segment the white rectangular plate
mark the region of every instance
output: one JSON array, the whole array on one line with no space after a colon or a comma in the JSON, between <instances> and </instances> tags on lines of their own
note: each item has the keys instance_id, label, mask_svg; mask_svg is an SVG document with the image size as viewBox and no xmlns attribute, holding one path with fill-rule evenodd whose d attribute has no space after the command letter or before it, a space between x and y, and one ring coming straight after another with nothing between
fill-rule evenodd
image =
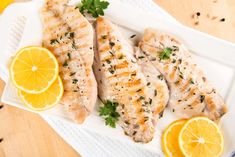
<instances>
[{"instance_id":1,"label":"white rectangular plate","mask_svg":"<svg viewBox=\"0 0 235 157\"><path fill-rule=\"evenodd\" d=\"M207 76L214 86L218 89L228 105L229 111L222 119L220 125L224 133L225 139L225 145L224 156L230 156L235 149L235 122L235 115L231 112L235 110L235 45L230 43L210 36L191 29L165 20L149 13L144 13L130 6L124 5L113 0L110 0L110 5L106 12L105 16L120 26L121 29L128 39L133 34L137 34L137 38L141 35L146 27L152 27L167 33L172 34L182 41L191 51L194 55L195 60L204 70ZM23 46L34 45L41 45L42 33L42 29L39 14L39 10L42 5L43 0L19 4L15 4L9 7L5 12L1 20L0 27L0 66L6 75L8 73L7 66L12 55L14 55L15 51ZM140 148L141 149L146 149L159 155L162 155L160 143L161 133L164 128L174 119L173 115L168 111L164 112L164 117L159 120L156 131L155 137L152 142L145 144L134 143L129 137L125 136L121 128L112 129L104 125L103 119L98 116L97 111L98 101L97 103L96 109L81 127L81 129L85 129L96 132L103 135L111 137ZM5 103L27 110L22 103L17 94L17 91L10 81L8 81L3 93L2 100ZM58 104L58 106L42 113L58 116L62 119L68 120L67 116L62 106Z\"/></svg>"}]
</instances>

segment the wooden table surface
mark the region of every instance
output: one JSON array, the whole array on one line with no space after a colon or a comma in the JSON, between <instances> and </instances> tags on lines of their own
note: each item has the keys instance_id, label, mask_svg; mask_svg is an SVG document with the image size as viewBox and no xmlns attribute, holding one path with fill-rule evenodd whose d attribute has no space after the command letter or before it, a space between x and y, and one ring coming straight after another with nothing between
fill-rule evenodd
<instances>
[{"instance_id":1,"label":"wooden table surface","mask_svg":"<svg viewBox=\"0 0 235 157\"><path fill-rule=\"evenodd\" d=\"M80 155L71 148L68 144L64 142L62 138L58 136L56 132L41 118L36 114L21 110L17 108L4 104L0 104L5 106L0 110L0 139L3 138L0 144L0 157L70 157L79 157ZM182 23L186 25L194 28L199 30L230 41L235 42L235 0L155 0L156 4L157 3L169 12L173 16ZM3 89L4 85L3 81L0 80L0 96ZM219 21L224 18L225 22ZM197 17L196 13L201 14ZM23 0L16 0L21 1Z\"/></svg>"}]
</instances>

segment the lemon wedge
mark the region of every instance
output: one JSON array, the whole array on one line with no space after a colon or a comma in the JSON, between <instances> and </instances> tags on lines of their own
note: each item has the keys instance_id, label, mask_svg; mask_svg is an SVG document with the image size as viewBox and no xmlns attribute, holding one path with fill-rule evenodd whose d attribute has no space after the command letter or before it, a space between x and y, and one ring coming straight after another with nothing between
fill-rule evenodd
<instances>
[{"instance_id":1,"label":"lemon wedge","mask_svg":"<svg viewBox=\"0 0 235 157\"><path fill-rule=\"evenodd\" d=\"M181 130L181 129L184 125L187 120L182 119L184 120L179 120L172 123L167 127L163 133L162 138L162 146L164 153L167 157L184 157L183 153L182 153L180 148L179 145L178 140L179 134Z\"/></svg>"},{"instance_id":2,"label":"lemon wedge","mask_svg":"<svg viewBox=\"0 0 235 157\"><path fill-rule=\"evenodd\" d=\"M43 92L47 90L57 78L59 69L58 63L55 57L50 51L45 48L41 47L37 47L33 46L35 47L25 47L18 51L12 62L10 66L10 75L13 82L16 87L20 90L29 93L34 94L38 94Z\"/></svg>"},{"instance_id":3,"label":"lemon wedge","mask_svg":"<svg viewBox=\"0 0 235 157\"><path fill-rule=\"evenodd\" d=\"M183 154L187 157L217 157L221 156L222 152L223 152L224 142L222 134L216 123L205 117L196 117L187 121L182 128L179 134L179 145Z\"/></svg>"},{"instance_id":4,"label":"lemon wedge","mask_svg":"<svg viewBox=\"0 0 235 157\"><path fill-rule=\"evenodd\" d=\"M45 91L43 93L37 94L33 94L27 93L23 91L19 90L19 95L22 100L27 107L33 110L37 111L41 111L46 110L53 107L57 104L58 104L61 98L62 98L63 92L63 85L61 80L59 76L56 81Z\"/></svg>"}]
</instances>

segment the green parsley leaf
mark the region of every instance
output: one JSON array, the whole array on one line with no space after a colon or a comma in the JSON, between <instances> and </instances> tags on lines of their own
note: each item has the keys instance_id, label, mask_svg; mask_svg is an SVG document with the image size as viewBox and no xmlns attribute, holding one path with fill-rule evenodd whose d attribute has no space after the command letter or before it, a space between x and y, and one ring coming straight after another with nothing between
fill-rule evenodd
<instances>
[{"instance_id":1,"label":"green parsley leaf","mask_svg":"<svg viewBox=\"0 0 235 157\"><path fill-rule=\"evenodd\" d=\"M139 56L138 59L142 59L146 57L145 56Z\"/></svg>"},{"instance_id":2,"label":"green parsley leaf","mask_svg":"<svg viewBox=\"0 0 235 157\"><path fill-rule=\"evenodd\" d=\"M99 115L105 118L105 124L110 126L110 127L114 128L116 127L116 123L118 120L118 119L120 116L118 112L116 112L116 107L117 109L118 104L117 102L113 102L109 100L107 100L103 107L100 107L99 111Z\"/></svg>"},{"instance_id":3,"label":"green parsley leaf","mask_svg":"<svg viewBox=\"0 0 235 157\"><path fill-rule=\"evenodd\" d=\"M68 65L67 60L65 60L63 64L63 67L67 67Z\"/></svg>"},{"instance_id":4,"label":"green parsley leaf","mask_svg":"<svg viewBox=\"0 0 235 157\"><path fill-rule=\"evenodd\" d=\"M172 52L172 48L167 47L165 48L164 48L162 52L161 51L159 58L160 56L160 60L164 60L169 59Z\"/></svg>"},{"instance_id":5,"label":"green parsley leaf","mask_svg":"<svg viewBox=\"0 0 235 157\"><path fill-rule=\"evenodd\" d=\"M191 84L195 84L195 83L191 77L190 82Z\"/></svg>"},{"instance_id":6,"label":"green parsley leaf","mask_svg":"<svg viewBox=\"0 0 235 157\"><path fill-rule=\"evenodd\" d=\"M67 53L68 59L71 59L71 54L69 53Z\"/></svg>"},{"instance_id":7,"label":"green parsley leaf","mask_svg":"<svg viewBox=\"0 0 235 157\"><path fill-rule=\"evenodd\" d=\"M200 95L200 102L202 103L204 101L205 97L204 95Z\"/></svg>"},{"instance_id":8,"label":"green parsley leaf","mask_svg":"<svg viewBox=\"0 0 235 157\"><path fill-rule=\"evenodd\" d=\"M86 12L90 14L95 18L100 17L98 16L103 16L104 14L104 9L105 9L109 6L109 2L100 0L82 0L81 3L76 6L77 9L78 7L80 11L83 15L85 11Z\"/></svg>"},{"instance_id":9,"label":"green parsley leaf","mask_svg":"<svg viewBox=\"0 0 235 157\"><path fill-rule=\"evenodd\" d=\"M163 80L163 75L161 74L157 76L159 78L157 79Z\"/></svg>"},{"instance_id":10,"label":"green parsley leaf","mask_svg":"<svg viewBox=\"0 0 235 157\"><path fill-rule=\"evenodd\" d=\"M50 44L53 45L57 43L59 44L59 41L56 39L51 39Z\"/></svg>"},{"instance_id":11,"label":"green parsley leaf","mask_svg":"<svg viewBox=\"0 0 235 157\"><path fill-rule=\"evenodd\" d=\"M77 79L73 79L72 82L74 84L75 84L79 81Z\"/></svg>"}]
</instances>

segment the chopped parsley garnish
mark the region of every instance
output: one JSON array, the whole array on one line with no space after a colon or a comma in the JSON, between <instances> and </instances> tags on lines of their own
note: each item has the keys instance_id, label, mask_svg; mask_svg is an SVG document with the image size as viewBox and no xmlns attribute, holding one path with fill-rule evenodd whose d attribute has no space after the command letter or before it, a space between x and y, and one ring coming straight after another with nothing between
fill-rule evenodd
<instances>
[{"instance_id":1,"label":"chopped parsley garnish","mask_svg":"<svg viewBox=\"0 0 235 157\"><path fill-rule=\"evenodd\" d=\"M72 44L72 48L76 50L77 48L75 44L75 41L73 41Z\"/></svg>"},{"instance_id":2,"label":"chopped parsley garnish","mask_svg":"<svg viewBox=\"0 0 235 157\"><path fill-rule=\"evenodd\" d=\"M142 59L146 57L145 56L139 56L138 59Z\"/></svg>"},{"instance_id":3,"label":"chopped parsley garnish","mask_svg":"<svg viewBox=\"0 0 235 157\"><path fill-rule=\"evenodd\" d=\"M164 112L163 110L160 114L159 112L159 119L163 117Z\"/></svg>"},{"instance_id":4,"label":"chopped parsley garnish","mask_svg":"<svg viewBox=\"0 0 235 157\"><path fill-rule=\"evenodd\" d=\"M109 69L109 72L112 74L114 74L115 70L113 69Z\"/></svg>"},{"instance_id":5,"label":"chopped parsley garnish","mask_svg":"<svg viewBox=\"0 0 235 157\"><path fill-rule=\"evenodd\" d=\"M191 77L190 82L191 84L195 84L192 78Z\"/></svg>"},{"instance_id":6,"label":"chopped parsley garnish","mask_svg":"<svg viewBox=\"0 0 235 157\"><path fill-rule=\"evenodd\" d=\"M114 65L115 66L110 66L110 68L108 69L111 74L115 74L114 73L116 69L116 66Z\"/></svg>"},{"instance_id":7,"label":"chopped parsley garnish","mask_svg":"<svg viewBox=\"0 0 235 157\"><path fill-rule=\"evenodd\" d=\"M159 78L157 79L163 80L163 75L161 74L157 76Z\"/></svg>"},{"instance_id":8,"label":"chopped parsley garnish","mask_svg":"<svg viewBox=\"0 0 235 157\"><path fill-rule=\"evenodd\" d=\"M107 35L102 35L101 37L102 39L106 39L107 37Z\"/></svg>"},{"instance_id":9,"label":"chopped parsley garnish","mask_svg":"<svg viewBox=\"0 0 235 157\"><path fill-rule=\"evenodd\" d=\"M202 103L204 101L205 97L204 95L200 95L200 102Z\"/></svg>"},{"instance_id":10,"label":"chopped parsley garnish","mask_svg":"<svg viewBox=\"0 0 235 157\"><path fill-rule=\"evenodd\" d=\"M68 32L67 32L63 35L66 36L70 33Z\"/></svg>"},{"instance_id":11,"label":"chopped parsley garnish","mask_svg":"<svg viewBox=\"0 0 235 157\"><path fill-rule=\"evenodd\" d=\"M75 84L79 81L77 79L73 79L73 82L71 83Z\"/></svg>"},{"instance_id":12,"label":"chopped parsley garnish","mask_svg":"<svg viewBox=\"0 0 235 157\"><path fill-rule=\"evenodd\" d=\"M110 40L109 44L111 47L115 46L115 43L111 41Z\"/></svg>"},{"instance_id":13,"label":"chopped parsley garnish","mask_svg":"<svg viewBox=\"0 0 235 157\"><path fill-rule=\"evenodd\" d=\"M70 72L70 76L72 76L76 74L76 72L72 72L71 74Z\"/></svg>"},{"instance_id":14,"label":"chopped parsley garnish","mask_svg":"<svg viewBox=\"0 0 235 157\"><path fill-rule=\"evenodd\" d=\"M149 104L152 104L152 100L153 99L149 98Z\"/></svg>"},{"instance_id":15,"label":"chopped parsley garnish","mask_svg":"<svg viewBox=\"0 0 235 157\"><path fill-rule=\"evenodd\" d=\"M71 54L69 53L67 53L68 59L71 59Z\"/></svg>"},{"instance_id":16,"label":"chopped parsley garnish","mask_svg":"<svg viewBox=\"0 0 235 157\"><path fill-rule=\"evenodd\" d=\"M137 35L133 34L135 35L131 35L130 38L133 38Z\"/></svg>"},{"instance_id":17,"label":"chopped parsley garnish","mask_svg":"<svg viewBox=\"0 0 235 157\"><path fill-rule=\"evenodd\" d=\"M50 44L53 45L57 43L59 44L59 41L56 39L51 39Z\"/></svg>"},{"instance_id":18,"label":"chopped parsley garnish","mask_svg":"<svg viewBox=\"0 0 235 157\"><path fill-rule=\"evenodd\" d=\"M172 48L166 47L168 48L164 48L162 52L161 51L159 58L160 56L160 60L164 60L169 59L172 52Z\"/></svg>"},{"instance_id":19,"label":"chopped parsley garnish","mask_svg":"<svg viewBox=\"0 0 235 157\"><path fill-rule=\"evenodd\" d=\"M141 97L140 95L139 100L144 100L145 99L142 95Z\"/></svg>"},{"instance_id":20,"label":"chopped parsley garnish","mask_svg":"<svg viewBox=\"0 0 235 157\"><path fill-rule=\"evenodd\" d=\"M182 63L182 59L178 59L180 65Z\"/></svg>"},{"instance_id":21,"label":"chopped parsley garnish","mask_svg":"<svg viewBox=\"0 0 235 157\"><path fill-rule=\"evenodd\" d=\"M157 90L155 88L154 92L154 96L157 96Z\"/></svg>"},{"instance_id":22,"label":"chopped parsley garnish","mask_svg":"<svg viewBox=\"0 0 235 157\"><path fill-rule=\"evenodd\" d=\"M75 33L74 32L70 32L70 38L73 39L75 35Z\"/></svg>"},{"instance_id":23,"label":"chopped parsley garnish","mask_svg":"<svg viewBox=\"0 0 235 157\"><path fill-rule=\"evenodd\" d=\"M117 58L119 59L123 59L123 55L122 54Z\"/></svg>"},{"instance_id":24,"label":"chopped parsley garnish","mask_svg":"<svg viewBox=\"0 0 235 157\"><path fill-rule=\"evenodd\" d=\"M182 79L184 79L183 75L181 74L178 76Z\"/></svg>"},{"instance_id":25,"label":"chopped parsley garnish","mask_svg":"<svg viewBox=\"0 0 235 157\"><path fill-rule=\"evenodd\" d=\"M109 100L107 100L105 104L104 102L104 106L99 108L99 115L105 118L105 124L110 126L110 127L114 128L116 127L116 123L118 120L120 116L118 112L117 113L116 109L119 104L117 102L113 102Z\"/></svg>"},{"instance_id":26,"label":"chopped parsley garnish","mask_svg":"<svg viewBox=\"0 0 235 157\"><path fill-rule=\"evenodd\" d=\"M83 15L85 11L86 12L90 14L95 18L99 17L100 15L103 16L104 14L104 10L109 6L109 2L100 0L82 0L81 3L76 6L76 10L78 7L80 11Z\"/></svg>"},{"instance_id":27,"label":"chopped parsley garnish","mask_svg":"<svg viewBox=\"0 0 235 157\"><path fill-rule=\"evenodd\" d=\"M174 51L178 51L179 49L180 48L176 46L172 46L173 50Z\"/></svg>"},{"instance_id":28,"label":"chopped parsley garnish","mask_svg":"<svg viewBox=\"0 0 235 157\"><path fill-rule=\"evenodd\" d=\"M113 56L114 56L114 53L111 51L108 52Z\"/></svg>"},{"instance_id":29,"label":"chopped parsley garnish","mask_svg":"<svg viewBox=\"0 0 235 157\"><path fill-rule=\"evenodd\" d=\"M67 60L63 63L63 67L67 67L68 65Z\"/></svg>"},{"instance_id":30,"label":"chopped parsley garnish","mask_svg":"<svg viewBox=\"0 0 235 157\"><path fill-rule=\"evenodd\" d=\"M149 117L144 117L144 122L148 121L149 119Z\"/></svg>"},{"instance_id":31,"label":"chopped parsley garnish","mask_svg":"<svg viewBox=\"0 0 235 157\"><path fill-rule=\"evenodd\" d=\"M111 62L111 61L107 59L106 60L106 61L109 65Z\"/></svg>"}]
</instances>

